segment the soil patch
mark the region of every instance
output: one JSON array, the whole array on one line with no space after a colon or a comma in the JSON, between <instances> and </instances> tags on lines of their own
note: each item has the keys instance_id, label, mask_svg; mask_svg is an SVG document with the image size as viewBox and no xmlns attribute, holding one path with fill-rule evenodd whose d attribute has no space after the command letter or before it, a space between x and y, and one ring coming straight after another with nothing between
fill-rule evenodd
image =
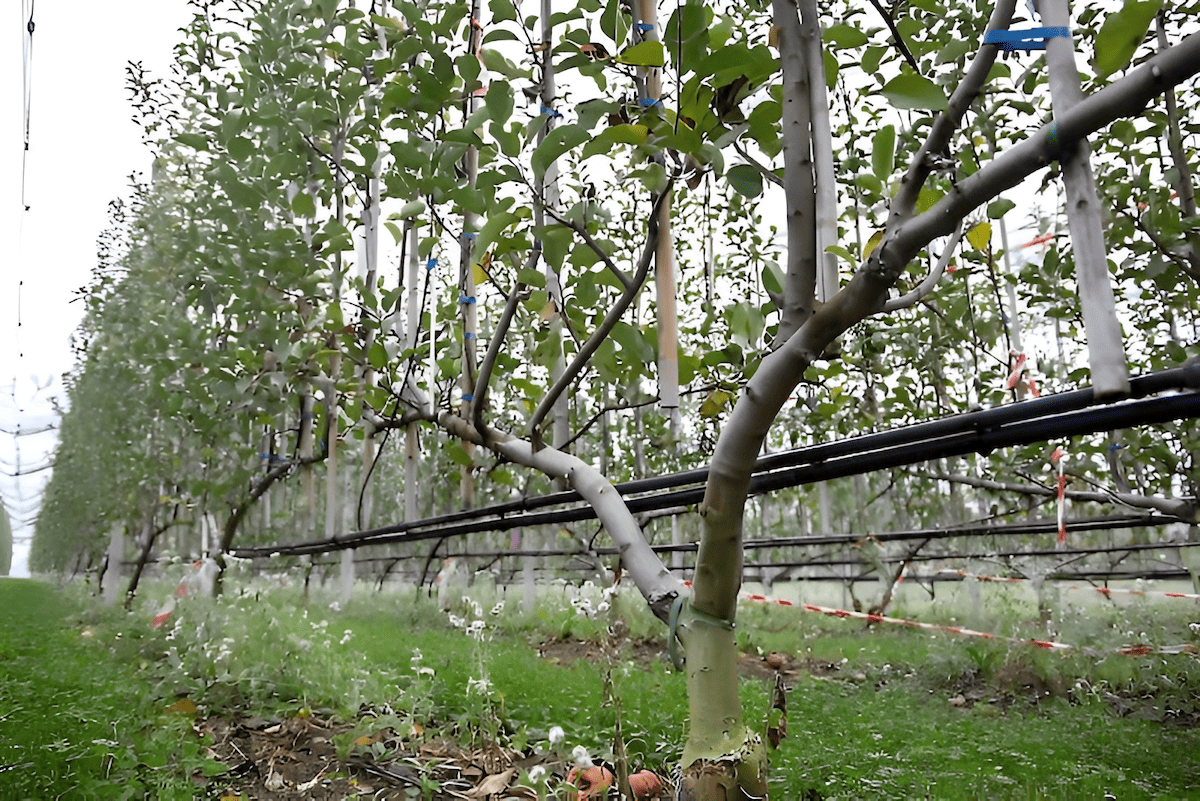
<instances>
[{"instance_id":1,"label":"soil patch","mask_svg":"<svg viewBox=\"0 0 1200 801\"><path fill-rule=\"evenodd\" d=\"M196 723L197 730L214 738L209 755L231 767L228 773L214 782L223 789L219 797L243 795L256 801L275 801L285 799L308 799L331 801L357 797L403 801L412 798L411 788L423 788L432 801L457 801L463 799L536 799L531 790L514 785L522 772L541 764L549 776L561 781L569 766L546 755L524 755L491 743L477 748L463 748L451 740L440 738L424 742L408 742L389 728L358 739L353 752L344 763L338 757L334 739L349 732L351 725L337 724L312 716L281 719L248 718L232 721L216 716Z\"/></svg>"}]
</instances>

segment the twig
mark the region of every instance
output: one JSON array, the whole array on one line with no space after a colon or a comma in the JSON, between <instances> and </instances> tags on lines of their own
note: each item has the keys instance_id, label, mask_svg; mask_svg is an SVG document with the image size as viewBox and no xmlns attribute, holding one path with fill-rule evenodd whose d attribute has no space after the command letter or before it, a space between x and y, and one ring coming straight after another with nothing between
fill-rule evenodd
<instances>
[{"instance_id":1,"label":"twig","mask_svg":"<svg viewBox=\"0 0 1200 801\"><path fill-rule=\"evenodd\" d=\"M539 427L557 399L576 378L628 308L644 283L655 252L659 234L657 220L659 211L669 194L677 175L672 174L667 187L657 198L651 211L648 236L633 279L633 285L625 291L608 312L600 325L580 348L570 365L566 367L539 404L529 422L528 429L536 447L540 445Z\"/></svg>"},{"instance_id":2,"label":"twig","mask_svg":"<svg viewBox=\"0 0 1200 801\"><path fill-rule=\"evenodd\" d=\"M896 47L912 68L918 74L920 74L920 69L915 58L905 43L901 34L898 30L891 14L884 9L878 0L870 0L871 3L880 14L892 34Z\"/></svg>"}]
</instances>

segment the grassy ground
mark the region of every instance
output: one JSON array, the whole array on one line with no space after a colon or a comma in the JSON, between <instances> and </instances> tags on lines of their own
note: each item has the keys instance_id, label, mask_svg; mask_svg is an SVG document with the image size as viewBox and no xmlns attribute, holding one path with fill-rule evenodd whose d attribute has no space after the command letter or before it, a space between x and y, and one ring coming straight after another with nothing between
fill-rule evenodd
<instances>
[{"instance_id":1,"label":"grassy ground","mask_svg":"<svg viewBox=\"0 0 1200 801\"><path fill-rule=\"evenodd\" d=\"M610 758L617 714L632 767L669 772L680 755L687 706L684 681L660 659L662 628L633 599L619 598L615 610L592 620L578 614L565 597L548 593L532 616L494 607L494 596L456 605L449 616L412 591L386 596L363 593L340 611L315 595L305 608L296 590L279 589L212 602L187 598L166 628L149 630L153 592L135 615L93 608L38 583L6 580L0 591L0 797L219 797L224 767L209 758L202 722L215 716L339 721L338 754L394 761L441 737L471 749L497 742L523 755L556 751L563 758L578 744L598 758ZM1200 792L1200 666L1191 654L1133 658L1112 653L1131 635L1153 643L1188 642L1194 605L1169 603L1063 612L1063 637L1088 648L1062 654L1000 641L978 641L905 629L863 628L861 623L766 607L745 608L738 626L749 675L741 688L748 719L761 719L768 705L769 674L759 654L781 652L787 685L789 735L772 757L772 798L829 798L1189 798ZM1019 619L997 622L1009 636L1039 633ZM183 695L198 706L195 717L164 711ZM437 797L431 780L393 797ZM614 641L605 636L615 612L629 630ZM383 743L365 736L386 727L401 734ZM566 739L556 747L547 740L552 726L563 727Z\"/></svg>"},{"instance_id":2,"label":"grassy ground","mask_svg":"<svg viewBox=\"0 0 1200 801\"><path fill-rule=\"evenodd\" d=\"M80 608L46 585L31 580L0 578L0 797L7 799L80 798L192 798L194 789L189 775L220 772L224 768L203 758L201 742L191 734L191 720L165 711L133 668L104 638L119 637L124 620L110 618L111 627L89 626L79 623Z\"/></svg>"}]
</instances>

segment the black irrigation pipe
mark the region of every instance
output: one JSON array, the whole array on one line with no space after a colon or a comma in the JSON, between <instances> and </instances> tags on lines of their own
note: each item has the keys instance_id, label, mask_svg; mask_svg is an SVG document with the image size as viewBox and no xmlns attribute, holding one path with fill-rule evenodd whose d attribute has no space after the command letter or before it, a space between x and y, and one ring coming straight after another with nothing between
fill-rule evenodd
<instances>
[{"instance_id":1,"label":"black irrigation pipe","mask_svg":"<svg viewBox=\"0 0 1200 801\"><path fill-rule=\"evenodd\" d=\"M1200 416L1200 394L1191 393L1096 407L1093 390L1088 388L973 412L868 435L859 436L762 457L758 460L750 489L752 494L972 453L986 454L1001 448L1142 425L1152 425ZM571 490L347 534L335 538L295 544L232 549L233 555L244 557L270 553L301 554L342 550L370 544L388 544L528 526L574 522L596 518L593 510L587 506L534 514L528 510L580 501L581 497ZM1131 380L1131 399L1162 392L1200 388L1200 361L1185 366ZM708 468L621 483L615 487L623 496L699 484L707 479ZM627 505L633 514L700 502L704 493L704 485L627 500Z\"/></svg>"},{"instance_id":2,"label":"black irrigation pipe","mask_svg":"<svg viewBox=\"0 0 1200 801\"><path fill-rule=\"evenodd\" d=\"M1182 569L1160 569L1137 571L1056 571L1047 575L1048 579L1056 581L1072 580L1094 582L1123 581L1141 579L1149 581L1166 580L1191 580L1191 573ZM790 577L775 580L788 583L813 582L833 582L844 583L879 582L879 575L872 573L862 573L846 576L831 574ZM946 570L930 574L906 574L905 582L924 584L966 581L967 577ZM341 564L338 560L312 562L314 567L336 567ZM752 573L744 580L761 584L761 576ZM411 580L416 577L393 573L397 578ZM515 583L501 579L496 582L504 586ZM536 570L543 572L551 568L536 566Z\"/></svg>"},{"instance_id":3,"label":"black irrigation pipe","mask_svg":"<svg viewBox=\"0 0 1200 801\"><path fill-rule=\"evenodd\" d=\"M1141 579L1148 581L1171 580L1191 580L1191 574L1185 570L1154 570L1152 571L1121 571L1109 572L1099 571L1057 572L1049 574L1046 578L1055 581L1081 581L1094 582L1125 581ZM866 575L842 576L831 575L816 576L788 579L789 582L825 582L848 583L879 582L879 576L872 574ZM906 575L905 583L931 584L936 583L966 581L965 577L944 573L925 575Z\"/></svg>"},{"instance_id":4,"label":"black irrigation pipe","mask_svg":"<svg viewBox=\"0 0 1200 801\"><path fill-rule=\"evenodd\" d=\"M838 544L853 544L868 538L880 541L906 541L922 539L930 540L957 537L1040 535L1055 533L1058 529L1057 521L1037 521L1019 524L966 526L951 528L889 532L870 535L857 534L825 535L746 540L743 546L745 550L773 548L791 548ZM1108 516L1064 521L1064 527L1069 532L1141 528L1177 522L1177 518L1170 516L1151 515L1147 516ZM611 556L619 553L619 549L611 546L602 546L586 552L575 549L495 549L461 552L449 556L487 559L529 557L594 556ZM651 549L657 553L695 552L698 547L695 542L676 544L651 544ZM377 557L381 559L419 559L423 554L413 554L406 556ZM1109 550L1124 550L1118 546Z\"/></svg>"},{"instance_id":5,"label":"black irrigation pipe","mask_svg":"<svg viewBox=\"0 0 1200 801\"><path fill-rule=\"evenodd\" d=\"M1091 548L1074 548L1031 550L1018 550L972 553L920 554L909 556L881 556L879 561L887 563L947 561L956 562L971 560L993 560L1026 557L1066 557L1108 554L1126 554L1139 552L1181 548L1200 547L1200 542L1185 543L1159 543ZM783 568L842 566L858 566L869 568L871 564L861 559L821 557L809 560L787 562L745 563L744 568L778 567Z\"/></svg>"},{"instance_id":6,"label":"black irrigation pipe","mask_svg":"<svg viewBox=\"0 0 1200 801\"><path fill-rule=\"evenodd\" d=\"M1027 557L1066 557L1096 555L1112 553L1123 554L1147 551L1200 547L1200 541L1194 542L1166 542L1133 544L1088 548L1067 548L997 551L970 553L923 553L910 556L881 556L880 561L886 563L943 561L989 560ZM557 556L576 557L615 555L617 549L598 549L595 553L572 550L553 549L542 551L477 551L451 555L462 558L493 559L508 557L528 557L541 558ZM813 559L794 561L749 562L743 566L748 569L768 567L787 568L840 566L872 567L870 563L860 559L818 557ZM390 562L407 557L379 556L355 558L354 564L372 564L378 562ZM769 547L769 540L746 544L747 549ZM406 559L419 559L419 553ZM334 561L327 564L336 565L341 563ZM652 546L656 551L660 546Z\"/></svg>"}]
</instances>

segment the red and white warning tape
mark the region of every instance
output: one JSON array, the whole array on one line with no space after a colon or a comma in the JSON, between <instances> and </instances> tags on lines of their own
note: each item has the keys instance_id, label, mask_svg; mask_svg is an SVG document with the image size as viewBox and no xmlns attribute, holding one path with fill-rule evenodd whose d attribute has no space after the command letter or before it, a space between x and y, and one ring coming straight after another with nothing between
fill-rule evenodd
<instances>
[{"instance_id":1,"label":"red and white warning tape","mask_svg":"<svg viewBox=\"0 0 1200 801\"><path fill-rule=\"evenodd\" d=\"M887 623L926 630L939 631L961 635L1032 645L1048 650L1063 651L1077 649L1074 645L1048 640L1013 638L974 630L963 627L924 623L881 615L839 609L772 598L760 594L742 593L740 597L748 601L771 604L843 618L853 618L866 620L870 622ZM1154 654L1200 654L1200 648L1193 644L1188 643L1174 646L1161 646L1129 645L1117 649L1115 653L1131 656L1142 656Z\"/></svg>"},{"instance_id":2,"label":"red and white warning tape","mask_svg":"<svg viewBox=\"0 0 1200 801\"><path fill-rule=\"evenodd\" d=\"M1066 455L1064 450L1057 446L1050 457L1052 465L1057 465L1057 518L1058 528L1057 543L1061 546L1066 544L1066 531L1064 519L1066 476L1065 475L1065 463Z\"/></svg>"},{"instance_id":3,"label":"red and white warning tape","mask_svg":"<svg viewBox=\"0 0 1200 801\"><path fill-rule=\"evenodd\" d=\"M1005 390L1012 390L1022 383L1022 377L1028 367L1026 353L1010 350L1010 372L1005 382ZM1032 397L1036 398L1040 397L1040 392L1036 381L1032 375L1027 375L1024 382Z\"/></svg>"},{"instance_id":4,"label":"red and white warning tape","mask_svg":"<svg viewBox=\"0 0 1200 801\"><path fill-rule=\"evenodd\" d=\"M165 625L173 612L179 599L186 597L191 592L195 592L211 581L216 569L216 563L210 557L193 563L193 569L178 585L171 596L162 604L152 620L151 625L152 629L157 629Z\"/></svg>"},{"instance_id":5,"label":"red and white warning tape","mask_svg":"<svg viewBox=\"0 0 1200 801\"><path fill-rule=\"evenodd\" d=\"M1160 591L1099 587L1079 585L1064 585L1059 589L1089 591L1096 592L1106 596L1121 594L1148 597L1157 597L1187 599L1200 599L1200 594ZM1023 583L1029 580L1025 578L1015 577L1002 577L972 574L966 571L958 570L955 574L980 581L998 583Z\"/></svg>"}]
</instances>

